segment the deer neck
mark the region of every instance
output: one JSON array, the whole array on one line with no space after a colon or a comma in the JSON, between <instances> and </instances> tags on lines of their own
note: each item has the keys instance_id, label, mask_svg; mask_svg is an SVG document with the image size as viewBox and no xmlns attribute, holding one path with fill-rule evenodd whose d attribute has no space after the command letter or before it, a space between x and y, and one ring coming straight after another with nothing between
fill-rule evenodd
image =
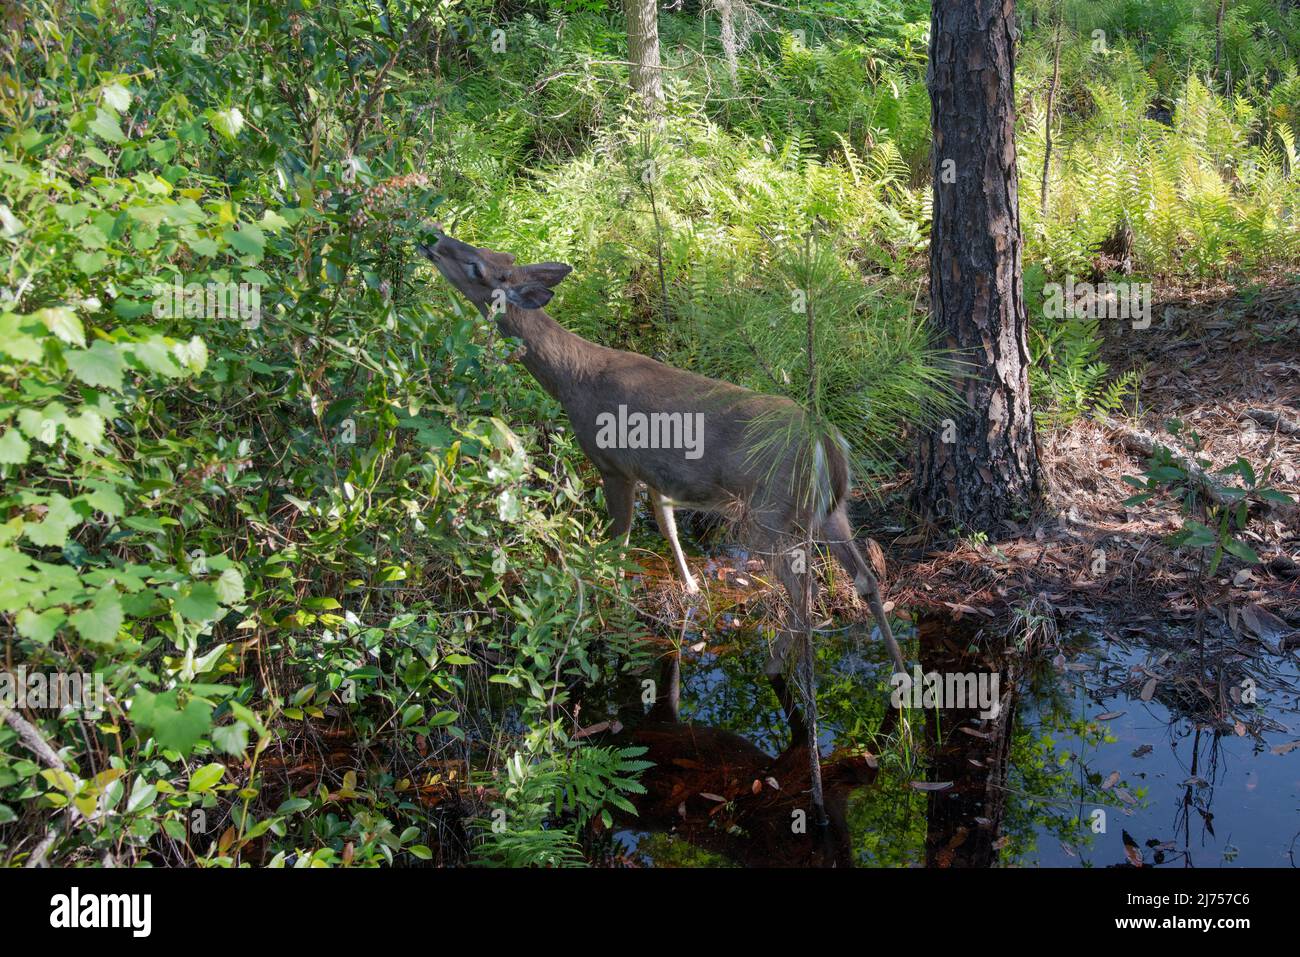
<instances>
[{"instance_id":1,"label":"deer neck","mask_svg":"<svg viewBox=\"0 0 1300 957\"><path fill-rule=\"evenodd\" d=\"M594 348L593 344L564 328L542 309L525 310L509 304L505 312L497 321L498 327L503 334L520 339L525 346L521 362L547 392L564 403L570 390L586 378L587 354Z\"/></svg>"}]
</instances>

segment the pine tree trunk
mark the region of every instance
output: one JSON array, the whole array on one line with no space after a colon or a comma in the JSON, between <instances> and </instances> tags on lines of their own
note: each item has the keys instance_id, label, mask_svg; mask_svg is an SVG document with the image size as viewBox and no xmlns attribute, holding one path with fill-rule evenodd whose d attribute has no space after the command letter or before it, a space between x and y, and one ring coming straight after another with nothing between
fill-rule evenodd
<instances>
[{"instance_id":1,"label":"pine tree trunk","mask_svg":"<svg viewBox=\"0 0 1300 957\"><path fill-rule=\"evenodd\" d=\"M921 512L944 527L996 534L1000 521L1027 512L1041 485L1029 399L1027 325L1023 294L1014 122L1014 0L934 0L932 14L929 80L932 106L934 194L930 269L932 330L944 348L958 350L965 365L954 382L961 402L932 433L919 438L914 496Z\"/></svg>"},{"instance_id":2,"label":"pine tree trunk","mask_svg":"<svg viewBox=\"0 0 1300 957\"><path fill-rule=\"evenodd\" d=\"M1227 0L1220 0L1217 13L1216 24L1214 61L1214 73L1217 80L1220 70L1223 40L1223 30Z\"/></svg>"},{"instance_id":3,"label":"pine tree trunk","mask_svg":"<svg viewBox=\"0 0 1300 957\"><path fill-rule=\"evenodd\" d=\"M720 37L727 63L729 75L732 82L736 83L738 71L737 47L732 0L716 0L715 4L720 16Z\"/></svg>"},{"instance_id":4,"label":"pine tree trunk","mask_svg":"<svg viewBox=\"0 0 1300 957\"><path fill-rule=\"evenodd\" d=\"M663 92L660 71L661 64L657 22L657 0L624 0L624 8L627 24L631 84L634 91L638 94L647 113L655 117L659 114L663 99Z\"/></svg>"}]
</instances>

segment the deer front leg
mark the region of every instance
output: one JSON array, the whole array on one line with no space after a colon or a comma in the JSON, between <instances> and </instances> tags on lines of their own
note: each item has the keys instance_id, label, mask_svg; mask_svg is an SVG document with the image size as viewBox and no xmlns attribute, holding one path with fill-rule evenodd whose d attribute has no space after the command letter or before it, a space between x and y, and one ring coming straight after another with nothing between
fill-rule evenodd
<instances>
[{"instance_id":1,"label":"deer front leg","mask_svg":"<svg viewBox=\"0 0 1300 957\"><path fill-rule=\"evenodd\" d=\"M697 594L699 590L697 583L692 575L679 542L673 507L663 495L653 488L648 488L657 523L662 534L670 544L678 573L682 580L687 594Z\"/></svg>"}]
</instances>

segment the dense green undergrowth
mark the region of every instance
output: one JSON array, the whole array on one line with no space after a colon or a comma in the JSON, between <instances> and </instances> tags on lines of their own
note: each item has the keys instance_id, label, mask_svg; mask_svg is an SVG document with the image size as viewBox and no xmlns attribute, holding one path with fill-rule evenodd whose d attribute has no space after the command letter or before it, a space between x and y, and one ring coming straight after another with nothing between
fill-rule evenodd
<instances>
[{"instance_id":1,"label":"dense green undergrowth","mask_svg":"<svg viewBox=\"0 0 1300 957\"><path fill-rule=\"evenodd\" d=\"M845 21L759 10L763 19L731 69L695 10L662 16L670 116L659 131L629 117L620 23L606 3L440 3L394 20L366 3L93 2L35 4L10 36L0 97L3 281L0 305L0 628L7 670L103 676L103 710L22 708L59 755L53 768L0 724L0 860L21 865L38 849L56 863L360 865L390 862L581 863L585 829L628 807L640 757L577 737L576 694L585 684L648 665L641 625L606 539L598 492L557 407L413 255L425 219L439 215L470 241L575 265L551 312L584 334L768 390L804 394L806 373L793 349L789 257L814 233L825 257L818 338L828 410L859 447L862 474L888 474L905 424L923 415L940 388L923 323L929 160L925 3L866 0L828 4ZM1138 277L1214 276L1295 263L1297 71L1276 45L1300 40L1300 22L1266 2L1233 3L1217 73L1205 10L1136 1L1067 5L1057 142L1046 212L1037 199L1052 39L1047 4L1025 5L1019 140L1026 258L1039 282L1093 269L1096 246L1126 225ZM1050 320L1033 302L1043 412L1068 416L1119 399L1097 360L1098 324ZM341 740L345 760L319 760Z\"/></svg>"}]
</instances>

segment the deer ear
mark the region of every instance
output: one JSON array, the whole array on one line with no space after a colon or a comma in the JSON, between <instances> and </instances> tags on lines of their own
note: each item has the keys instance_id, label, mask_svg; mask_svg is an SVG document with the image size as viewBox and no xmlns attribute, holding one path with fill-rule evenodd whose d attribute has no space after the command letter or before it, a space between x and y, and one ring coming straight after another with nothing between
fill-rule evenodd
<instances>
[{"instance_id":1,"label":"deer ear","mask_svg":"<svg viewBox=\"0 0 1300 957\"><path fill-rule=\"evenodd\" d=\"M553 297L553 292L548 286L540 282L528 281L520 284L505 287L505 295L508 301L520 308L527 309L539 309L545 306Z\"/></svg>"},{"instance_id":2,"label":"deer ear","mask_svg":"<svg viewBox=\"0 0 1300 957\"><path fill-rule=\"evenodd\" d=\"M572 271L572 267L568 264L556 262L545 262L526 266L521 269L525 283L539 283L547 287L554 287Z\"/></svg>"}]
</instances>

